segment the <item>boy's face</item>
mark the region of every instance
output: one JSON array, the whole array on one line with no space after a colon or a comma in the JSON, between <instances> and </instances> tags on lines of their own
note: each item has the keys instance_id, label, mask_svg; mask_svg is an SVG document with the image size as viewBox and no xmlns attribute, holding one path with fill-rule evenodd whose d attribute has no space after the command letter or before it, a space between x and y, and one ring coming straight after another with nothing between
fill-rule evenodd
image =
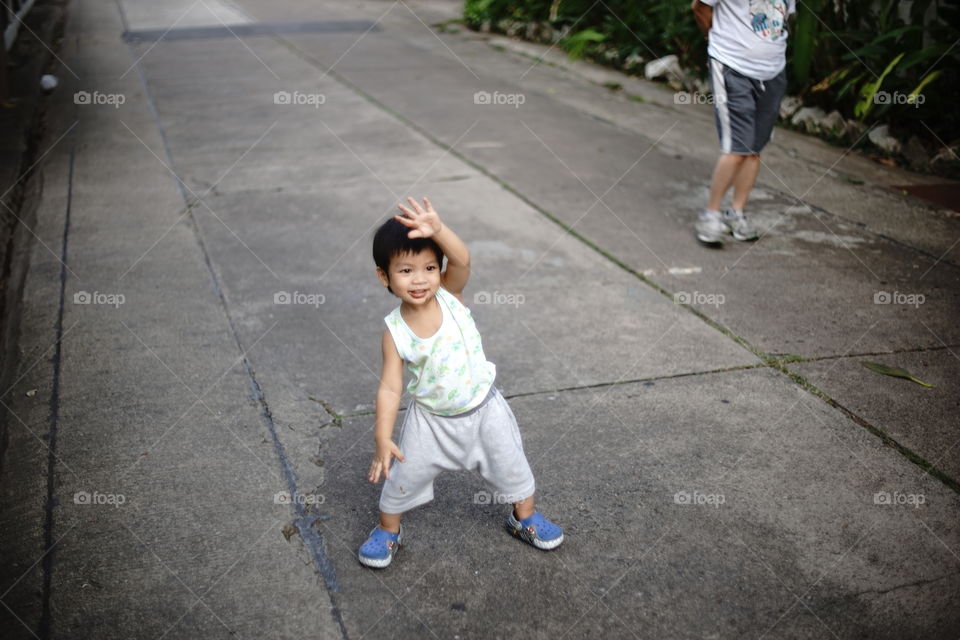
<instances>
[{"instance_id":1,"label":"boy's face","mask_svg":"<svg viewBox=\"0 0 960 640\"><path fill-rule=\"evenodd\" d=\"M417 253L402 253L391 258L387 274L378 268L377 275L383 285L388 287L405 303L412 306L418 306L423 305L430 301L436 294L441 282L441 266L432 250L424 250Z\"/></svg>"}]
</instances>

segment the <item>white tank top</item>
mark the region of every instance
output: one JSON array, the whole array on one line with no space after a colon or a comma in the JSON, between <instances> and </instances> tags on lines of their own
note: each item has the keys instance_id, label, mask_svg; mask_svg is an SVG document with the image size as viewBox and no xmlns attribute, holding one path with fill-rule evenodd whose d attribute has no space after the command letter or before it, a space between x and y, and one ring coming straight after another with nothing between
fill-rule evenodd
<instances>
[{"instance_id":1,"label":"white tank top","mask_svg":"<svg viewBox=\"0 0 960 640\"><path fill-rule=\"evenodd\" d=\"M481 340L470 311L453 295L441 287L435 294L443 314L442 324L435 334L428 338L419 338L402 318L399 306L384 318L398 351L412 377L406 388L417 403L433 413L446 416L455 415L471 410L482 402L493 384L496 373L495 365L487 360L483 352Z\"/></svg>"}]
</instances>

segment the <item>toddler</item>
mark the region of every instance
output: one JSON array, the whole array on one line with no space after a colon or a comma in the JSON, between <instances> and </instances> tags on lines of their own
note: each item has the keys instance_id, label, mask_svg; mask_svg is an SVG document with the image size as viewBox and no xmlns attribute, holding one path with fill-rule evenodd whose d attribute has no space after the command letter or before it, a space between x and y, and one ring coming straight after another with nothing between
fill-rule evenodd
<instances>
[{"instance_id":1,"label":"toddler","mask_svg":"<svg viewBox=\"0 0 960 640\"><path fill-rule=\"evenodd\" d=\"M477 470L501 501L514 504L506 525L510 533L542 550L555 549L563 540L562 529L534 510L534 479L525 456L517 423L510 407L494 385L495 367L484 355L480 337L469 310L463 304L462 292L470 274L469 251L459 237L444 224L426 197L422 204L408 197L409 207L398 205L402 213L382 225L374 236L373 251L378 280L401 302L385 319L386 327L382 339L383 364L376 402L375 451L367 479L375 483L385 478L380 500L380 522L359 550L359 561L368 567L387 568L402 541L401 514L433 499L433 479L443 470ZM412 397L402 424L399 445L393 442L392 434L402 395L404 365L412 376L406 388ZM447 259L447 269L442 270L444 255Z\"/></svg>"}]
</instances>

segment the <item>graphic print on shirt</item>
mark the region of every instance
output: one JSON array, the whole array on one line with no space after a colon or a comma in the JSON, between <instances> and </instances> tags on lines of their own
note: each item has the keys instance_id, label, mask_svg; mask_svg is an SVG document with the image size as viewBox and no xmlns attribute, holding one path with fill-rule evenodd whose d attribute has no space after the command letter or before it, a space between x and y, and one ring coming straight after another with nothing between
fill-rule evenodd
<instances>
[{"instance_id":1,"label":"graphic print on shirt","mask_svg":"<svg viewBox=\"0 0 960 640\"><path fill-rule=\"evenodd\" d=\"M494 381L496 369L485 357L480 336L473 321L471 312L451 294L441 288L437 293L444 319L436 333L429 338L419 338L404 321L399 306L384 318L392 336L398 352L411 376L406 389L423 408L440 415L455 415L476 406L487 394Z\"/></svg>"},{"instance_id":2,"label":"graphic print on shirt","mask_svg":"<svg viewBox=\"0 0 960 640\"><path fill-rule=\"evenodd\" d=\"M785 0L750 0L750 11L751 25L755 33L762 38L775 42L784 37L784 26L788 9Z\"/></svg>"}]
</instances>

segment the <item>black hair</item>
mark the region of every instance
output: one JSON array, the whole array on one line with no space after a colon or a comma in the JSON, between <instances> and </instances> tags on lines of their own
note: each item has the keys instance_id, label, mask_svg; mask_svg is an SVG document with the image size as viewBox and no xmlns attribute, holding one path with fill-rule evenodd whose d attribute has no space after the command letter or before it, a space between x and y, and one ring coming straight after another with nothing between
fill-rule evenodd
<instances>
[{"instance_id":1,"label":"black hair","mask_svg":"<svg viewBox=\"0 0 960 640\"><path fill-rule=\"evenodd\" d=\"M389 276L389 268L390 260L396 256L407 253L417 254L425 250L434 251L438 264L442 267L444 256L443 252L439 245L431 238L408 238L410 229L391 217L375 233L373 240L373 256L376 266Z\"/></svg>"}]
</instances>

